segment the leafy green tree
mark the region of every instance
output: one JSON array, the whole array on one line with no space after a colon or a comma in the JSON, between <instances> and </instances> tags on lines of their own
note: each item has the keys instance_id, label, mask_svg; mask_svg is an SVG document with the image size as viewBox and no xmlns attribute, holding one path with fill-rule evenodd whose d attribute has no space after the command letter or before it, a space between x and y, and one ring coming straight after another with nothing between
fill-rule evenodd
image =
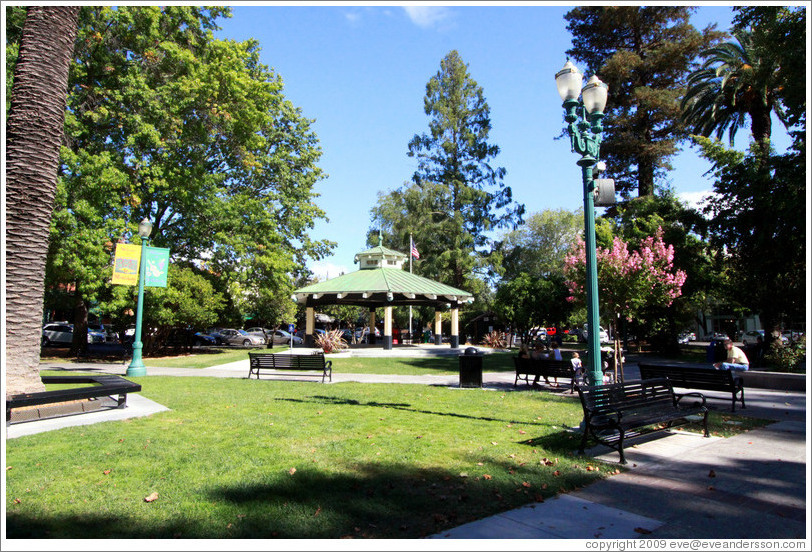
<instances>
[{"instance_id":1,"label":"leafy green tree","mask_svg":"<svg viewBox=\"0 0 812 552\"><path fill-rule=\"evenodd\" d=\"M503 279L510 279L521 273L525 273L537 276L544 276L556 273L562 273L565 256L583 232L583 213L581 208L573 212L562 209L547 209L531 215L517 229L507 233L499 244L503 257Z\"/></svg>"},{"instance_id":2,"label":"leafy green tree","mask_svg":"<svg viewBox=\"0 0 812 552\"><path fill-rule=\"evenodd\" d=\"M421 253L421 260L414 272L463 289L476 287L474 274L484 272L489 263L490 245L488 231L513 225L521 221L524 207L513 203L511 189L502 182L506 169L492 166L500 148L488 142L491 126L490 111L482 88L473 80L458 51L452 51L441 60L440 70L427 83L424 104L425 113L430 117L428 132L415 136L409 143L409 155L417 160L418 165L410 184L385 196L379 196L378 207L373 210L373 219L398 243L408 243L408 233L413 232Z\"/></svg>"},{"instance_id":3,"label":"leafy green tree","mask_svg":"<svg viewBox=\"0 0 812 552\"><path fill-rule=\"evenodd\" d=\"M325 215L314 203L314 184L324 176L316 164L322 154L309 120L284 97L282 79L259 62L259 45L254 41L239 42L213 39L216 18L230 13L228 9L182 6L86 7L80 11L80 27L70 74L66 134L61 171L62 187L52 237L49 273L53 284L69 284L81 291L83 304L96 299L108 284L102 258L112 254L108 244L133 236L136 223L145 217L153 222L152 244L172 248L172 263L199 264L224 282L218 289L227 292L228 318L240 321L253 314L268 318L287 315L293 308L290 298L294 277L303 271L307 258L319 258L331 250L331 242L314 240L308 235L316 220Z\"/></svg>"},{"instance_id":4,"label":"leafy green tree","mask_svg":"<svg viewBox=\"0 0 812 552\"><path fill-rule=\"evenodd\" d=\"M527 343L530 329L539 326L560 326L567 317L571 308L567 299L569 292L563 277L561 272L541 277L522 272L510 280L503 280L497 288L492 307L499 318L510 324L513 331L521 337L523 343Z\"/></svg>"},{"instance_id":5,"label":"leafy green tree","mask_svg":"<svg viewBox=\"0 0 812 552\"><path fill-rule=\"evenodd\" d=\"M166 288L153 287L146 288L143 325L146 329L145 350L150 354L160 347L173 329L199 328L208 326L217 322L218 313L224 304L223 295L215 291L214 287L208 279L193 268L170 265ZM132 293L133 288L123 288Z\"/></svg>"},{"instance_id":6,"label":"leafy green tree","mask_svg":"<svg viewBox=\"0 0 812 552\"><path fill-rule=\"evenodd\" d=\"M805 199L806 167L805 156L797 150L783 155L764 158L756 144L747 154L724 148L718 141L697 137L697 142L702 149L702 155L713 164L712 172L716 195L707 209L712 221L710 238L719 248L724 247L727 255L725 261L732 269L732 278L741 303L758 314L773 347L782 345L779 338L781 326L803 321L805 317L806 277L805 210L808 206Z\"/></svg>"},{"instance_id":7,"label":"leafy green tree","mask_svg":"<svg viewBox=\"0 0 812 552\"><path fill-rule=\"evenodd\" d=\"M686 137L680 121L679 98L684 94L685 80L698 53L723 36L712 26L698 32L689 22L690 13L696 8L685 6L579 6L565 15L573 40L573 47L567 51L568 55L586 64L589 71L598 75L610 87L600 156L607 162L609 174L616 179L618 192L627 197L636 188L639 196L654 195L655 186L671 168L669 161L678 151L678 143Z\"/></svg>"}]
</instances>

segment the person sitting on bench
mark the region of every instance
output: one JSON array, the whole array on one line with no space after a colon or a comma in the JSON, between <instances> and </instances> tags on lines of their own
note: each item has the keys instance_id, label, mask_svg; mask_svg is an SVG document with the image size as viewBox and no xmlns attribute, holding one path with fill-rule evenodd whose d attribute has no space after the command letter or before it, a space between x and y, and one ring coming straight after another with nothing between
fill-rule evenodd
<instances>
[{"instance_id":1,"label":"person sitting on bench","mask_svg":"<svg viewBox=\"0 0 812 552\"><path fill-rule=\"evenodd\" d=\"M724 340L724 345L727 351L727 358L725 362L718 362L713 365L716 369L745 371L749 369L749 362L744 352L739 348L733 345L732 339L728 339Z\"/></svg>"}]
</instances>

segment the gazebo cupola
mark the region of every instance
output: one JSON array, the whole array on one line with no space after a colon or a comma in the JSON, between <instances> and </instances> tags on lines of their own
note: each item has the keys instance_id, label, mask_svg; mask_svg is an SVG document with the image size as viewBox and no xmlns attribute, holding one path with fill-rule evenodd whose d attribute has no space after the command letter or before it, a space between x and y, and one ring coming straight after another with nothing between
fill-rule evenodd
<instances>
[{"instance_id":1,"label":"gazebo cupola","mask_svg":"<svg viewBox=\"0 0 812 552\"><path fill-rule=\"evenodd\" d=\"M379 246L360 253L355 254L354 262L359 264L359 270L364 270L386 268L396 269L401 270L405 261L409 257L401 252L386 248L382 244L382 236L379 236Z\"/></svg>"}]
</instances>

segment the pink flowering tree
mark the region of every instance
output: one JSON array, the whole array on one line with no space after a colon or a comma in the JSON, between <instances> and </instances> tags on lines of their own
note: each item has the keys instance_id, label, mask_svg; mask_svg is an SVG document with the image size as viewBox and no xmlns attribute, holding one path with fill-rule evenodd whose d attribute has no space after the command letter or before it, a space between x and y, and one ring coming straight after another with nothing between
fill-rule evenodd
<instances>
[{"instance_id":1,"label":"pink flowering tree","mask_svg":"<svg viewBox=\"0 0 812 552\"><path fill-rule=\"evenodd\" d=\"M621 317L631 320L639 317L646 308L657 306L668 306L680 295L686 276L685 271L673 269L674 247L662 241L663 230L659 227L655 234L643 240L638 249L630 251L627 243L618 237L614 238L611 248L596 248L600 313L612 315L610 325L615 342L615 351L619 351L617 323ZM565 277L571 295L568 300L578 303L585 303L586 262L584 242L579 240L570 254L565 257Z\"/></svg>"}]
</instances>

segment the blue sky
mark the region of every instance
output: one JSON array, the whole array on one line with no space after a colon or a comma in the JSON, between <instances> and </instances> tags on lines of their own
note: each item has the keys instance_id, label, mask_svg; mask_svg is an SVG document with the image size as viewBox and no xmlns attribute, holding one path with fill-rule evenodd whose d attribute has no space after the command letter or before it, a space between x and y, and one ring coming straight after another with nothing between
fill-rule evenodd
<instances>
[{"instance_id":1,"label":"blue sky","mask_svg":"<svg viewBox=\"0 0 812 552\"><path fill-rule=\"evenodd\" d=\"M526 205L528 214L551 208L575 209L583 204L579 170L568 140L554 140L562 127L563 113L553 77L566 61L565 51L572 46L563 15L573 6L521 3L513 6L417 5L233 5L233 18L220 21L219 38L257 39L262 47L262 61L283 78L286 97L312 120L324 154L319 164L329 176L317 184L318 203L330 220L317 223L312 235L339 243L332 256L309 266L320 277L332 277L357 268L352 257L365 248L365 234L371 224L370 213L379 192L391 191L410 179L417 165L407 155L409 139L428 130L428 118L422 109L426 83L439 69L441 59L454 48L459 51L473 79L482 87L491 111L492 130L489 141L502 149L494 164L507 168L505 183L512 188L515 200ZM674 161L669 183L678 194L691 199L712 188L704 173L710 166L687 147ZM733 14L729 6L707 5L699 7L692 20L697 29L713 23L728 31ZM777 148L787 143L779 124L772 127ZM750 134L740 131L735 141L738 149L746 148Z\"/></svg>"}]
</instances>

